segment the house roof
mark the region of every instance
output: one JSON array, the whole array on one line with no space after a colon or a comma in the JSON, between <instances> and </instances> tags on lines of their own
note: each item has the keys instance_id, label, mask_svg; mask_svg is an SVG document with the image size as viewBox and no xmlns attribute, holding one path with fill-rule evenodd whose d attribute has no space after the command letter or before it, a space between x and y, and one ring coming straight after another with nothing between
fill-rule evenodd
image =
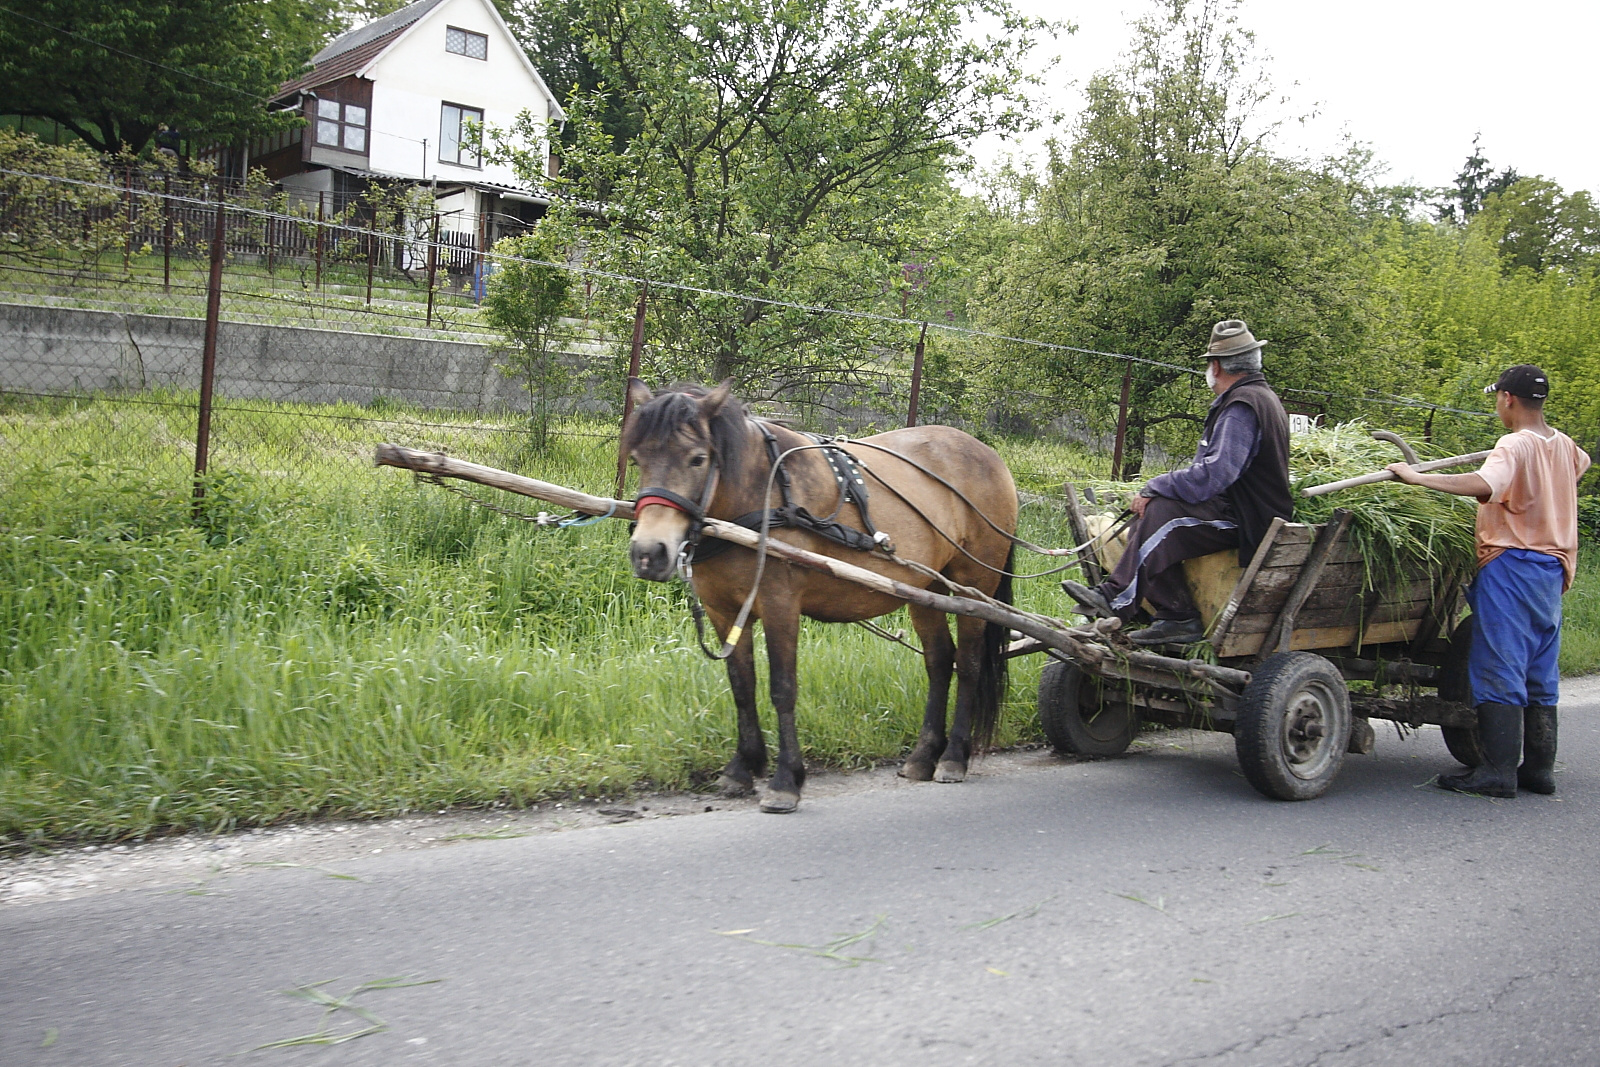
<instances>
[{"instance_id":1,"label":"house roof","mask_svg":"<svg viewBox=\"0 0 1600 1067\"><path fill-rule=\"evenodd\" d=\"M279 86L275 99L280 99L366 70L384 52L445 0L417 0L412 3L376 20L346 32L333 40L312 58L312 70ZM551 117L560 122L567 120L565 112L523 50L519 47L514 50L524 67L549 100ZM492 3L485 3L489 14L508 37L514 39Z\"/></svg>"}]
</instances>

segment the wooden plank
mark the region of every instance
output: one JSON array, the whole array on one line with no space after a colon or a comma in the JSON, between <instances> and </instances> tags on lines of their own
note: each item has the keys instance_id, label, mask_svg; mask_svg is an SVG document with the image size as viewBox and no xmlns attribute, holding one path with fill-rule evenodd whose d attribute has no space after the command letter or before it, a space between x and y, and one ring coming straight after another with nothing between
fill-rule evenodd
<instances>
[{"instance_id":1,"label":"wooden plank","mask_svg":"<svg viewBox=\"0 0 1600 1067\"><path fill-rule=\"evenodd\" d=\"M1075 545L1081 545L1088 541L1091 535L1080 506L1075 486L1069 482L1063 485L1070 534ZM1097 585L1105 578L1105 571L1100 562L1098 553L1093 547L1083 553L1079 558L1084 583L1091 586Z\"/></svg>"},{"instance_id":2,"label":"wooden plank","mask_svg":"<svg viewBox=\"0 0 1600 1067\"><path fill-rule=\"evenodd\" d=\"M1291 637L1290 650L1328 650L1348 648L1357 640L1358 628L1354 625L1323 628L1297 628ZM1407 621L1376 623L1365 628L1359 636L1362 646L1411 640L1421 622L1420 618ZM1252 656L1259 652L1265 635L1260 633L1240 633L1231 630L1222 647L1215 650L1220 659L1227 659Z\"/></svg>"},{"instance_id":3,"label":"wooden plank","mask_svg":"<svg viewBox=\"0 0 1600 1067\"><path fill-rule=\"evenodd\" d=\"M1351 519L1351 512L1343 508L1335 510L1329 520L1318 533L1305 565L1260 649L1263 654L1269 651L1288 651L1297 616L1305 602L1317 585L1334 549L1343 539Z\"/></svg>"},{"instance_id":4,"label":"wooden plank","mask_svg":"<svg viewBox=\"0 0 1600 1067\"><path fill-rule=\"evenodd\" d=\"M1265 558L1269 555L1285 528L1290 525L1281 518L1275 518L1261 541L1250 563L1239 578L1227 602L1212 625L1208 638L1215 648L1225 640L1232 620L1251 590Z\"/></svg>"},{"instance_id":5,"label":"wooden plank","mask_svg":"<svg viewBox=\"0 0 1600 1067\"><path fill-rule=\"evenodd\" d=\"M1363 615L1363 604L1358 601L1312 611L1303 608L1298 616L1296 625L1303 628L1321 628L1355 626L1358 622L1370 625L1395 621L1416 621L1424 618L1432 601L1425 597L1401 602L1381 602L1374 605ZM1270 631L1277 616L1269 612L1236 618L1232 628L1234 633L1262 633Z\"/></svg>"},{"instance_id":6,"label":"wooden plank","mask_svg":"<svg viewBox=\"0 0 1600 1067\"><path fill-rule=\"evenodd\" d=\"M1264 569L1272 569L1302 565L1310 555L1311 544L1278 544L1264 563ZM1334 551L1330 557L1330 563L1360 562L1363 558L1356 547L1346 541Z\"/></svg>"}]
</instances>

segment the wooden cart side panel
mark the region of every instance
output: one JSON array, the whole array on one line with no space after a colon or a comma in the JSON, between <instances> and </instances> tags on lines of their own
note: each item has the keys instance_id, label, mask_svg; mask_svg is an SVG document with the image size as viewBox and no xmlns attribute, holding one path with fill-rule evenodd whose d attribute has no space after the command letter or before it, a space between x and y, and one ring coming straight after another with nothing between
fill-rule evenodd
<instances>
[{"instance_id":1,"label":"wooden cart side panel","mask_svg":"<svg viewBox=\"0 0 1600 1067\"><path fill-rule=\"evenodd\" d=\"M1422 624L1420 616L1406 620L1375 623L1360 628L1355 625L1327 627L1296 627L1291 637L1289 649L1299 651L1346 651L1356 643L1359 628L1360 645L1364 646L1394 642L1411 642ZM1217 652L1219 658L1244 657L1253 656L1259 652L1267 635L1264 631L1255 633L1230 632L1226 650Z\"/></svg>"},{"instance_id":2,"label":"wooden cart side panel","mask_svg":"<svg viewBox=\"0 0 1600 1067\"><path fill-rule=\"evenodd\" d=\"M1215 647L1225 639L1233 621L1252 587L1264 562L1274 549L1288 524L1283 518L1275 518L1263 538L1249 564L1239 576L1227 601L1208 627L1208 638Z\"/></svg>"}]
</instances>

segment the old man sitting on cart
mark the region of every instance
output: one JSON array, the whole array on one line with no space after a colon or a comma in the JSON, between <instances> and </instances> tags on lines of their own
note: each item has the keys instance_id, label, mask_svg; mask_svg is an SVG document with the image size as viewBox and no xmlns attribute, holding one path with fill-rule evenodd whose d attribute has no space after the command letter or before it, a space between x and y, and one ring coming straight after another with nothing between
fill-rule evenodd
<instances>
[{"instance_id":1,"label":"old man sitting on cart","mask_svg":"<svg viewBox=\"0 0 1600 1067\"><path fill-rule=\"evenodd\" d=\"M1133 642L1149 646L1194 643L1205 637L1204 624L1185 580L1182 561L1232 548L1239 549L1241 565L1247 564L1275 518L1290 519L1292 511L1288 464L1288 419L1281 402L1262 374L1261 346L1242 320L1228 320L1215 324L1205 356L1207 383L1217 396L1209 408L1194 460L1188 467L1153 477L1129 504L1134 517L1126 550L1111 575L1094 588L1068 579L1062 586L1088 615L1131 621L1145 600L1153 607L1154 624L1130 635Z\"/></svg>"}]
</instances>

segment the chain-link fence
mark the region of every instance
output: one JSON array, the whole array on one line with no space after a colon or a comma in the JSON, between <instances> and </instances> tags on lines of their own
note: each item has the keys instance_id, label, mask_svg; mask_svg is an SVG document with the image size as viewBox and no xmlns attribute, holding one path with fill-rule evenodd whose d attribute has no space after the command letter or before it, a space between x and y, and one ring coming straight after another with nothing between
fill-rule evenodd
<instances>
[{"instance_id":1,"label":"chain-link fence","mask_svg":"<svg viewBox=\"0 0 1600 1067\"><path fill-rule=\"evenodd\" d=\"M626 375L633 372L659 383L709 365L705 353L677 351L648 328L750 298L497 255L492 242L519 231L500 220L438 211L424 190L375 189L357 196L296 196L249 184L130 168L95 181L0 171L0 426L9 463L38 468L84 456L135 466L177 488L224 473L320 484L339 493L360 494L375 482L368 465L374 444L387 439L514 469L558 468L592 492L613 491ZM1033 394L1004 374L990 374L981 393L966 369L1025 339L995 338L945 316L929 323L878 312L815 308L764 301L784 313L773 321L793 341L782 365L742 379L755 411L822 431L857 434L918 421L940 421L987 433L1070 437L1086 453L1121 452L1115 412L1082 413L1071 399ZM543 325L532 362L484 304L496 272L532 268L561 272L571 290L566 316ZM1377 399L1385 416L1430 432L1437 412L1404 401ZM631 319L596 307L601 285L640 293ZM1073 350L1091 358L1106 383L1144 365L1130 357ZM1037 486L1085 471L1030 470L1020 455L1019 481ZM1187 402L1198 416L1212 397L1196 377ZM1321 407L1314 390L1287 390L1287 397ZM542 367L560 369L554 404Z\"/></svg>"}]
</instances>

